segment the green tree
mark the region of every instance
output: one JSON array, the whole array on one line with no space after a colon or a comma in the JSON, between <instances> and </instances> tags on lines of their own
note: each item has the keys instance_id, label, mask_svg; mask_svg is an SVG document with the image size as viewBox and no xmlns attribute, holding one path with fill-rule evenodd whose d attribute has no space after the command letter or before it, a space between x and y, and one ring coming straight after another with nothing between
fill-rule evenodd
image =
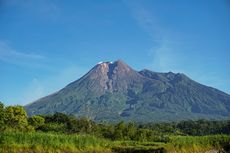
<instances>
[{"instance_id":1,"label":"green tree","mask_svg":"<svg viewBox=\"0 0 230 153\"><path fill-rule=\"evenodd\" d=\"M0 129L1 131L5 129L5 125L4 121L5 115L5 110L4 105L1 101L0 103Z\"/></svg>"},{"instance_id":2,"label":"green tree","mask_svg":"<svg viewBox=\"0 0 230 153\"><path fill-rule=\"evenodd\" d=\"M133 140L135 137L136 131L136 127L134 123L132 122L130 122L127 127L126 130L126 137L129 139Z\"/></svg>"},{"instance_id":3,"label":"green tree","mask_svg":"<svg viewBox=\"0 0 230 153\"><path fill-rule=\"evenodd\" d=\"M135 137L135 140L140 141L146 141L147 139L147 134L148 130L146 129L141 129L137 130Z\"/></svg>"},{"instance_id":4,"label":"green tree","mask_svg":"<svg viewBox=\"0 0 230 153\"><path fill-rule=\"evenodd\" d=\"M65 114L59 112L55 113L52 117L52 122L60 123L67 124L69 121L69 116Z\"/></svg>"},{"instance_id":5,"label":"green tree","mask_svg":"<svg viewBox=\"0 0 230 153\"><path fill-rule=\"evenodd\" d=\"M80 132L78 121L76 117L72 115L70 116L69 117L69 121L67 123L67 128L69 133L76 133Z\"/></svg>"},{"instance_id":6,"label":"green tree","mask_svg":"<svg viewBox=\"0 0 230 153\"><path fill-rule=\"evenodd\" d=\"M99 128L101 129L101 132L104 138L106 138L114 140L115 139L114 134L115 130L113 125L109 124L111 125L106 126L102 124L99 124Z\"/></svg>"},{"instance_id":7,"label":"green tree","mask_svg":"<svg viewBox=\"0 0 230 153\"><path fill-rule=\"evenodd\" d=\"M119 122L115 127L114 136L114 138L120 140L124 139L125 132L126 126L124 121Z\"/></svg>"},{"instance_id":8,"label":"green tree","mask_svg":"<svg viewBox=\"0 0 230 153\"><path fill-rule=\"evenodd\" d=\"M23 107L21 106L9 106L5 108L5 122L8 127L15 129L26 130L28 127L27 114Z\"/></svg>"},{"instance_id":9,"label":"green tree","mask_svg":"<svg viewBox=\"0 0 230 153\"><path fill-rule=\"evenodd\" d=\"M78 121L78 126L80 130L80 132L85 133L90 133L92 130L92 123L93 125L92 120L91 122L88 118L82 117L84 118L80 118Z\"/></svg>"},{"instance_id":10,"label":"green tree","mask_svg":"<svg viewBox=\"0 0 230 153\"><path fill-rule=\"evenodd\" d=\"M123 134L121 130L117 129L116 129L114 133L114 139L117 140L123 140Z\"/></svg>"},{"instance_id":11,"label":"green tree","mask_svg":"<svg viewBox=\"0 0 230 153\"><path fill-rule=\"evenodd\" d=\"M122 121L120 122L116 125L116 129L118 129L124 131L126 127L125 123L126 122Z\"/></svg>"},{"instance_id":12,"label":"green tree","mask_svg":"<svg viewBox=\"0 0 230 153\"><path fill-rule=\"evenodd\" d=\"M35 128L36 129L43 125L45 121L45 119L43 117L36 115L33 116L28 119L29 124Z\"/></svg>"}]
</instances>

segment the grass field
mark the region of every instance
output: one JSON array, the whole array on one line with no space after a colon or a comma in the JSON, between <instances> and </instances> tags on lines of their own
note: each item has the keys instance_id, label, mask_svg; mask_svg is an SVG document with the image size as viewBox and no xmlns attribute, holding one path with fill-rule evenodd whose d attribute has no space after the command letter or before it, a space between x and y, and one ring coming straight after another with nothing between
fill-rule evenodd
<instances>
[{"instance_id":1,"label":"grass field","mask_svg":"<svg viewBox=\"0 0 230 153\"><path fill-rule=\"evenodd\" d=\"M221 150L224 152L229 153L230 151L230 135L212 135L208 136L177 136L171 137L170 143L168 150L172 151L170 152L181 153L188 153L205 152L209 150Z\"/></svg>"},{"instance_id":2,"label":"grass field","mask_svg":"<svg viewBox=\"0 0 230 153\"><path fill-rule=\"evenodd\" d=\"M102 139L97 138L93 136L85 135L66 135L62 134L40 133L39 132L33 133L11 132L5 132L1 134L0 139L0 152L3 153L8 152L6 153L31 152L36 152L40 153L47 152L63 152L67 153L76 152L109 152L110 149L106 149L106 148L110 148L109 145L110 145L109 141Z\"/></svg>"},{"instance_id":3,"label":"grass field","mask_svg":"<svg viewBox=\"0 0 230 153\"><path fill-rule=\"evenodd\" d=\"M170 142L166 143L156 142L149 142L127 141L113 141L97 138L93 136L87 135L70 135L49 133L35 132L28 133L18 132L4 132L0 134L0 152L3 153L76 153L81 152L88 153L92 152L97 153L109 153L113 152L124 153L167 153L204 153L210 150L218 150L225 149L226 153L230 151L230 135L225 135L199 136L176 136L170 137Z\"/></svg>"}]
</instances>

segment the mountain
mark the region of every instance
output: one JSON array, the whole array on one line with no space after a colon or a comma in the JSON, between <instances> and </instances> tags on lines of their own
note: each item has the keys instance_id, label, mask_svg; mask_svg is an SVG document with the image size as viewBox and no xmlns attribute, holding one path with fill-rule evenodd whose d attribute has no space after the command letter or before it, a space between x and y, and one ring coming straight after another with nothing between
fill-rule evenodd
<instances>
[{"instance_id":1,"label":"mountain","mask_svg":"<svg viewBox=\"0 0 230 153\"><path fill-rule=\"evenodd\" d=\"M56 93L49 95L25 106L25 108L29 115L42 114L51 114L56 112L60 112L68 114L72 114L79 117L85 116L96 121L120 121L120 120L141 122L172 121L187 119L230 119L230 95L216 89L198 83L192 80L184 74L168 72L169 73L159 73L148 70L136 71L119 59L118 61L112 62L100 62L81 78L71 83Z\"/></svg>"}]
</instances>

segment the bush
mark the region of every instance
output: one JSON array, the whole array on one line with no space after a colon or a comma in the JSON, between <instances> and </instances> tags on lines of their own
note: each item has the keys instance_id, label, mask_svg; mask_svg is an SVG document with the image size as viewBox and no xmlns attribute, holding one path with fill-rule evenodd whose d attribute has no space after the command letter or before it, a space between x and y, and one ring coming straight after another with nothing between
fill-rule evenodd
<instances>
[{"instance_id":1,"label":"bush","mask_svg":"<svg viewBox=\"0 0 230 153\"><path fill-rule=\"evenodd\" d=\"M43 117L36 115L31 117L28 119L29 124L35 128L36 129L43 125L44 125L45 119Z\"/></svg>"}]
</instances>

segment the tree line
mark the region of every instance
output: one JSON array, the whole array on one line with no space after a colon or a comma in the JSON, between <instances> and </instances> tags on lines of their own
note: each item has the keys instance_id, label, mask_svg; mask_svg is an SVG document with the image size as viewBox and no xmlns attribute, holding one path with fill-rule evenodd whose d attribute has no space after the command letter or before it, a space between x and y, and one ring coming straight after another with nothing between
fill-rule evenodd
<instances>
[{"instance_id":1,"label":"tree line","mask_svg":"<svg viewBox=\"0 0 230 153\"><path fill-rule=\"evenodd\" d=\"M9 106L5 107L0 101L0 131L22 131L26 132L30 131L53 132L57 133L74 134L88 134L96 136L113 140L124 140L147 141L153 141L168 142L171 135L189 135L196 136L218 134L230 134L230 120L219 121L205 120L199 120L195 121L191 120L177 122L165 123L148 123L144 124L131 122L127 123L122 121L118 123L97 123L84 117L78 118L72 115L68 115L58 112L54 114L50 115L36 115L28 117L24 107L20 106Z\"/></svg>"}]
</instances>

